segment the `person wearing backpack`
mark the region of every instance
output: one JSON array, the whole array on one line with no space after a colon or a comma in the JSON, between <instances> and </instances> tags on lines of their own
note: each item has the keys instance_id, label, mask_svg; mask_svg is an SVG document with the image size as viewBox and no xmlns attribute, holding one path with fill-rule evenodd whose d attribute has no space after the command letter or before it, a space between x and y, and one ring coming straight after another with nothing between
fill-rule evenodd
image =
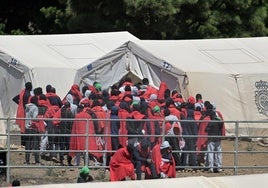
<instances>
[{"instance_id":1,"label":"person wearing backpack","mask_svg":"<svg viewBox=\"0 0 268 188\"><path fill-rule=\"evenodd\" d=\"M208 135L207 148L207 162L209 170L208 171L212 173L215 172L222 172L222 168L221 170L222 164L222 150L221 139L223 139L219 136L223 136L223 123L216 115L215 111L213 110L209 110L207 113L210 118L213 121L209 122L205 130L206 131ZM215 136L217 137L212 137Z\"/></svg>"},{"instance_id":2,"label":"person wearing backpack","mask_svg":"<svg viewBox=\"0 0 268 188\"><path fill-rule=\"evenodd\" d=\"M37 133L38 135L38 129L36 125L38 120L36 120L34 119L38 117L39 110L38 112L38 98L34 96L30 98L30 103L26 104L25 113L26 111L26 118L27 118L25 122L25 134L30 134L26 136L25 137L25 151L26 149L25 156L25 164L30 164L30 154L31 154L30 150L39 150L39 148L40 136L36 135ZM39 154L38 152L34 152L34 156L35 164L40 164Z\"/></svg>"}]
</instances>

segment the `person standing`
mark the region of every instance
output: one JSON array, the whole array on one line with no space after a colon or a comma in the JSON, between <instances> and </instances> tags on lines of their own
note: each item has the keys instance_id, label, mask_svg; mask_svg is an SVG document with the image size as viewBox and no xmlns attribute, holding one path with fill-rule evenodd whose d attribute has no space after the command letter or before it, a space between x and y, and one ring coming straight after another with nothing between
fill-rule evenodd
<instances>
[{"instance_id":1,"label":"person standing","mask_svg":"<svg viewBox=\"0 0 268 188\"><path fill-rule=\"evenodd\" d=\"M181 138L182 132L182 128L180 123L177 117L176 116L171 114L168 108L167 107L164 111L165 119L165 135L167 135L166 139L169 143L171 146L173 151L172 154L174 158L176 165L177 166L181 166L181 157L179 151L181 150L179 141L182 137Z\"/></svg>"},{"instance_id":2,"label":"person standing","mask_svg":"<svg viewBox=\"0 0 268 188\"><path fill-rule=\"evenodd\" d=\"M53 118L53 123L54 125L59 127L59 135L60 135L58 139L59 143L59 148L62 152L63 151L65 150L66 152L69 150L70 142L70 136L72 128L74 115L73 114L71 111L70 103L68 102L66 102L62 107L61 109L56 112ZM59 153L60 159L61 166L62 165L64 165L64 155L67 155L67 158L68 166L72 166L71 162L72 160L72 158L68 153L61 152Z\"/></svg>"},{"instance_id":3,"label":"person standing","mask_svg":"<svg viewBox=\"0 0 268 188\"><path fill-rule=\"evenodd\" d=\"M112 137L111 136L112 148L114 150L118 150L120 146L119 141L119 136L120 122L118 116L118 107L114 106L111 107L110 117L111 121L110 125L111 129L111 133Z\"/></svg>"},{"instance_id":4,"label":"person standing","mask_svg":"<svg viewBox=\"0 0 268 188\"><path fill-rule=\"evenodd\" d=\"M207 150L207 160L209 171L210 172L220 172L222 171L221 166L222 168L222 150L221 139L223 139L219 136L223 136L223 123L216 115L215 111L211 110L208 115L212 121L208 123L208 124L205 131L206 131L208 135Z\"/></svg>"},{"instance_id":5,"label":"person standing","mask_svg":"<svg viewBox=\"0 0 268 188\"><path fill-rule=\"evenodd\" d=\"M187 118L185 119L190 121L185 121L181 123L183 132L182 133L183 136L185 141L185 147L182 149L185 151L182 155L182 166L187 166L187 159L189 159L188 161L188 165L193 167L197 166L197 156L195 150L196 152L196 144L198 132L198 126L196 122L194 120L194 110L192 109L188 109L187 114ZM195 171L195 169L191 169L194 171Z\"/></svg>"},{"instance_id":6,"label":"person standing","mask_svg":"<svg viewBox=\"0 0 268 188\"><path fill-rule=\"evenodd\" d=\"M25 110L26 114L25 129L25 134L30 134L26 136L25 137L25 151L26 149L25 156L25 162L26 164L30 164L30 153L32 153L28 150L39 150L40 136L36 135L37 133L38 135L38 131L36 126L34 126L35 121L39 121L37 120L33 120L38 117L39 110L38 109L38 98L34 96L32 98L31 96L30 103L28 104L26 104L26 108ZM40 163L39 156L39 152L34 152L34 156L35 162L36 164Z\"/></svg>"},{"instance_id":7,"label":"person standing","mask_svg":"<svg viewBox=\"0 0 268 188\"><path fill-rule=\"evenodd\" d=\"M16 117L17 118L25 118L25 111L26 105L29 101L29 99L32 95L31 92L33 87L31 82L27 82L26 84L25 82L25 89L21 90L21 92L11 100L15 101L14 102L18 104L17 112ZM21 139L21 145L24 146L25 146L25 138L23 135L25 132L25 119L16 119L16 124L19 126L21 134L22 134Z\"/></svg>"}]
</instances>

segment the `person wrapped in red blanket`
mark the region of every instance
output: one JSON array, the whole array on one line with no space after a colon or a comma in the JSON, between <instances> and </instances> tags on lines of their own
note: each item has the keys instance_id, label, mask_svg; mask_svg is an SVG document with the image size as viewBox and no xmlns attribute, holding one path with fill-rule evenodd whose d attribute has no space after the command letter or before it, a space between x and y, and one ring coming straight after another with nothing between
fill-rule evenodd
<instances>
[{"instance_id":1,"label":"person wrapped in red blanket","mask_svg":"<svg viewBox=\"0 0 268 188\"><path fill-rule=\"evenodd\" d=\"M133 152L134 148L134 143L135 139L131 140L132 139L128 140L127 145L126 147L123 147L117 150L111 158L110 163L109 161L110 173L110 181L123 181L127 179L125 178L131 178L129 179L134 180L136 179L135 174L135 170L134 165L132 159Z\"/></svg>"},{"instance_id":2,"label":"person wrapped in red blanket","mask_svg":"<svg viewBox=\"0 0 268 188\"><path fill-rule=\"evenodd\" d=\"M172 155L172 150L170 145L168 141L164 141L161 145L159 143L154 146L152 150L152 160L155 162L157 174L161 175L160 176L160 178L175 178L176 176L176 165L174 159Z\"/></svg>"}]
</instances>

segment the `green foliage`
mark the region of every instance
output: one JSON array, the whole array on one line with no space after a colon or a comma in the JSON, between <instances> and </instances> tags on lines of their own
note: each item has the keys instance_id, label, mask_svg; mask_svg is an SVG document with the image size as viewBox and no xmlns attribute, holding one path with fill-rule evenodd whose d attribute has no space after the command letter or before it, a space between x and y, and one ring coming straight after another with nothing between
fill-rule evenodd
<instances>
[{"instance_id":1,"label":"green foliage","mask_svg":"<svg viewBox=\"0 0 268 188\"><path fill-rule=\"evenodd\" d=\"M65 32L66 30L66 21L68 20L69 16L69 14L65 12L66 11L58 8L59 7L55 7L49 6L51 7L42 7L40 10L41 14L38 21L38 29L43 33L58 33Z\"/></svg>"},{"instance_id":2,"label":"green foliage","mask_svg":"<svg viewBox=\"0 0 268 188\"><path fill-rule=\"evenodd\" d=\"M24 32L19 29L14 29L16 30L11 30L11 35L23 35L26 33Z\"/></svg>"},{"instance_id":3,"label":"green foliage","mask_svg":"<svg viewBox=\"0 0 268 188\"><path fill-rule=\"evenodd\" d=\"M5 24L4 23L0 23L0 35L6 34L4 32L5 28Z\"/></svg>"},{"instance_id":4,"label":"green foliage","mask_svg":"<svg viewBox=\"0 0 268 188\"><path fill-rule=\"evenodd\" d=\"M262 0L158 0L92 0L88 1L82 0L39 0L41 1L28 0L22 1L10 0L0 2L0 34L41 34L64 33L91 32L103 32L127 30L139 38L144 39L184 39L207 38L244 37L268 36L268 16L268 1Z\"/></svg>"}]
</instances>

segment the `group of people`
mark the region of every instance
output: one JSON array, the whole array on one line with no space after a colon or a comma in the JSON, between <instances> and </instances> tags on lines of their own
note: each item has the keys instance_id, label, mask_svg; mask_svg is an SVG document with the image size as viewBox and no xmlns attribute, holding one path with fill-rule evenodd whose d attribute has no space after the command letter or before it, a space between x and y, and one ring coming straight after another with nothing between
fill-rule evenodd
<instances>
[{"instance_id":1,"label":"group of people","mask_svg":"<svg viewBox=\"0 0 268 188\"><path fill-rule=\"evenodd\" d=\"M30 150L40 150L40 152L34 152L35 163L40 164L40 158L49 151L49 159L55 158L63 165L67 155L67 165L72 165L73 161L79 167L81 155L85 159L85 150L89 151L89 159L97 163L103 163L109 167L111 174L111 181L120 181L127 178L140 180L142 172L145 172L145 178L168 178L176 177L176 170L183 170L187 166L192 166L194 171L202 162L210 172L221 172L221 136L225 136L225 131L222 114L216 110L215 105L207 101L203 102L201 94L184 99L178 90L170 90L165 82L161 82L158 90L149 84L149 80L145 77L140 83L133 83L131 79L127 77L107 90L102 88L101 83L97 82L84 86L80 89L78 85L74 84L62 100L51 85L46 85L46 93L43 93L42 88L38 87L34 89L31 83L27 82L21 93L13 98L18 105L16 122L19 126L22 134L22 143L27 151L25 155L25 163L30 165ZM61 150L67 152L53 152L53 150ZM207 120L200 122L197 120ZM88 163L84 160L84 165ZM38 136L41 132L42 136Z\"/></svg>"}]
</instances>

